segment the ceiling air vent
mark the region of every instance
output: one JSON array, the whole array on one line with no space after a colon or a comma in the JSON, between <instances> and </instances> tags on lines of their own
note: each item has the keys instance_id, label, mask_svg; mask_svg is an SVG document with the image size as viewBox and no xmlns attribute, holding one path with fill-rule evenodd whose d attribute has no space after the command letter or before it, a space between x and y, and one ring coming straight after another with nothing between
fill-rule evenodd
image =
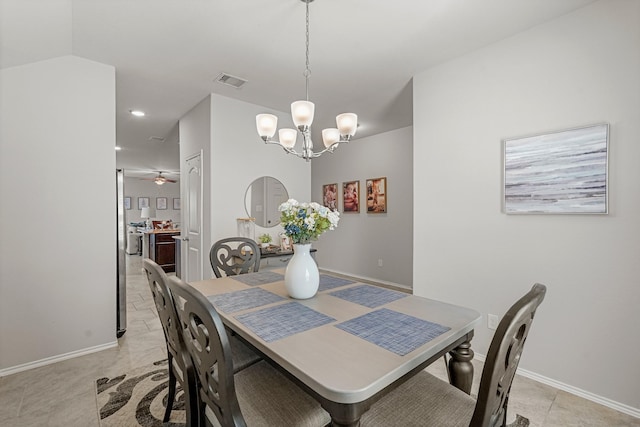
<instances>
[{"instance_id":1,"label":"ceiling air vent","mask_svg":"<svg viewBox=\"0 0 640 427\"><path fill-rule=\"evenodd\" d=\"M234 76L225 73L221 73L216 77L215 81L235 88L237 89L243 86L247 81L247 80Z\"/></svg>"}]
</instances>

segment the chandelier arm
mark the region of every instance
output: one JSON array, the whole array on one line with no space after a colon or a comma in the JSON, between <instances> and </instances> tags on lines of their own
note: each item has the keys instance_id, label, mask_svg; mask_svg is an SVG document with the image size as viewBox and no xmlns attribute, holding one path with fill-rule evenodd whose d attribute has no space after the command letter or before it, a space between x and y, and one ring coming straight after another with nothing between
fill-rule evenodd
<instances>
[{"instance_id":1,"label":"chandelier arm","mask_svg":"<svg viewBox=\"0 0 640 427\"><path fill-rule=\"evenodd\" d=\"M298 156L298 157L303 158L303 154L298 152L295 150L291 148L286 147L283 145L277 140L263 137L264 138L262 138L265 144L274 144L280 146L285 152Z\"/></svg>"}]
</instances>

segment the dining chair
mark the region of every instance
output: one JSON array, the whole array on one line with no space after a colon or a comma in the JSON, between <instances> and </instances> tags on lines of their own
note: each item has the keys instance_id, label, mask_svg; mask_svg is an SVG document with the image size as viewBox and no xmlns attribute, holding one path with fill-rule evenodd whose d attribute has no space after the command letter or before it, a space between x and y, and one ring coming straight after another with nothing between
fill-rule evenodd
<instances>
[{"instance_id":1,"label":"dining chair","mask_svg":"<svg viewBox=\"0 0 640 427\"><path fill-rule=\"evenodd\" d=\"M256 242L251 239L242 237L232 237L219 240L213 244L209 254L211 266L216 277L218 278L222 277L223 273L227 276L250 273L251 272L258 272L260 264L260 250Z\"/></svg>"},{"instance_id":2,"label":"dining chair","mask_svg":"<svg viewBox=\"0 0 640 427\"><path fill-rule=\"evenodd\" d=\"M477 401L462 391L423 370L372 405L370 409L361 418L361 426L386 426L395 425L407 427L413 426L464 427L497 427L506 425L508 399L513 379L537 308L545 298L546 286L536 283L530 291L516 302L506 313L500 322L490 345L481 378Z\"/></svg>"},{"instance_id":3,"label":"dining chair","mask_svg":"<svg viewBox=\"0 0 640 427\"><path fill-rule=\"evenodd\" d=\"M182 335L177 328L179 321L174 307L165 307L167 301L173 302L169 294L167 282L167 275L158 264L149 259L144 259L143 263L149 279L149 283L163 328L167 342L168 349L177 349L182 340ZM236 336L230 338L234 372L238 372L254 363L260 361L261 357L251 348ZM186 352L186 348L182 342L182 351Z\"/></svg>"},{"instance_id":4,"label":"dining chair","mask_svg":"<svg viewBox=\"0 0 640 427\"><path fill-rule=\"evenodd\" d=\"M258 272L260 264L260 250L256 242L250 239L242 237L232 237L219 240L214 243L210 251L210 260L213 271L217 278L221 278L224 272L226 276ZM261 360L261 357L242 342L232 331L228 331L230 336L232 350L234 353L234 366L243 368L254 362Z\"/></svg>"},{"instance_id":5,"label":"dining chair","mask_svg":"<svg viewBox=\"0 0 640 427\"><path fill-rule=\"evenodd\" d=\"M169 287L174 298L186 346L194 365L198 387L198 404L199 426L241 427L246 426L326 426L331 420L329 414L321 408L319 403L265 361L259 362L233 375L231 355L228 335L221 319L210 301L195 289L175 276L169 279Z\"/></svg>"},{"instance_id":6,"label":"dining chair","mask_svg":"<svg viewBox=\"0 0 640 427\"><path fill-rule=\"evenodd\" d=\"M176 379L181 385L184 395L186 422L187 426L197 426L197 391L195 373L181 333L178 328L179 322L172 297L167 284L167 276L161 267L151 259L144 259L143 264L156 308L164 333L167 350L169 377L169 387L166 408L163 419L164 424L169 421L176 395Z\"/></svg>"}]
</instances>

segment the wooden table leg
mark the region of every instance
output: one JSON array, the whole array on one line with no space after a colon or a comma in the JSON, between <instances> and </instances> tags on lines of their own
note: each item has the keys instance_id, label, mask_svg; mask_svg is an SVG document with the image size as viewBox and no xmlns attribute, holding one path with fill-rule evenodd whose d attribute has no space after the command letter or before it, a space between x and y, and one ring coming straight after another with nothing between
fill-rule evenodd
<instances>
[{"instance_id":1,"label":"wooden table leg","mask_svg":"<svg viewBox=\"0 0 640 427\"><path fill-rule=\"evenodd\" d=\"M449 353L451 356L448 367L450 375L450 380L451 384L468 394L470 394L473 378L474 368L471 362L475 353L471 350L470 337L469 341L465 341Z\"/></svg>"},{"instance_id":2,"label":"wooden table leg","mask_svg":"<svg viewBox=\"0 0 640 427\"><path fill-rule=\"evenodd\" d=\"M367 411L371 405L370 401L351 404L343 404L327 401L320 402L326 411L327 410L330 414L332 419L330 425L332 427L356 427L360 426L360 419L363 413Z\"/></svg>"}]
</instances>

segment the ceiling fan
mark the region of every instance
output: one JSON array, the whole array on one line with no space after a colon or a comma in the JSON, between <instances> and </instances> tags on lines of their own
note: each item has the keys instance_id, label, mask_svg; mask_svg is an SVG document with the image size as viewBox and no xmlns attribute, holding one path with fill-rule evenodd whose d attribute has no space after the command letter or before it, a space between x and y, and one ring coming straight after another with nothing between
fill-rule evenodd
<instances>
[{"instance_id":1,"label":"ceiling fan","mask_svg":"<svg viewBox=\"0 0 640 427\"><path fill-rule=\"evenodd\" d=\"M171 183L175 183L178 181L162 176L163 171L157 171L158 175L156 177L152 178L140 178L143 180L148 180L153 181L158 185L162 185L167 182Z\"/></svg>"}]
</instances>

